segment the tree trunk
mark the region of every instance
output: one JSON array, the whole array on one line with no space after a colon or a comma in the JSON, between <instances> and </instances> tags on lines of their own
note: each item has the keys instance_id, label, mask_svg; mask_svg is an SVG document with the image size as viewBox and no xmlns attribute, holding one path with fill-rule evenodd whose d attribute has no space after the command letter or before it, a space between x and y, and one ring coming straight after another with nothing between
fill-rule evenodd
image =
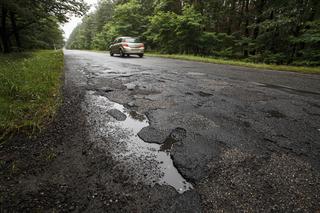
<instances>
[{"instance_id":1,"label":"tree trunk","mask_svg":"<svg viewBox=\"0 0 320 213\"><path fill-rule=\"evenodd\" d=\"M257 12L256 23L255 21L256 25L259 25L261 21L261 15L262 15L265 4L265 0L260 0L259 4L257 6ZM253 37L253 39L256 39L258 37L259 33L259 26L256 26L254 30Z\"/></svg>"},{"instance_id":2,"label":"tree trunk","mask_svg":"<svg viewBox=\"0 0 320 213\"><path fill-rule=\"evenodd\" d=\"M5 53L9 53L10 51L9 38L8 33L6 27L6 21L8 10L6 8L2 7L1 24L1 33L0 31L2 46L2 52Z\"/></svg>"},{"instance_id":3,"label":"tree trunk","mask_svg":"<svg viewBox=\"0 0 320 213\"><path fill-rule=\"evenodd\" d=\"M246 0L245 5L245 27L244 25L245 30L244 34L247 39L249 36L249 28L248 30L249 22L249 0ZM245 46L244 53L244 57L248 57L249 53L248 55L248 44L243 45Z\"/></svg>"},{"instance_id":4,"label":"tree trunk","mask_svg":"<svg viewBox=\"0 0 320 213\"><path fill-rule=\"evenodd\" d=\"M232 33L234 16L233 14L235 14L235 1L237 0L232 0L230 13L229 14L229 21L227 33L229 35Z\"/></svg>"},{"instance_id":5,"label":"tree trunk","mask_svg":"<svg viewBox=\"0 0 320 213\"><path fill-rule=\"evenodd\" d=\"M238 29L241 30L242 23L243 19L244 10L245 4L245 0L242 0L241 3L242 3L241 6L240 14L239 18Z\"/></svg>"},{"instance_id":6,"label":"tree trunk","mask_svg":"<svg viewBox=\"0 0 320 213\"><path fill-rule=\"evenodd\" d=\"M319 9L319 2L318 0L315 0L311 1L311 9L312 7L310 15L308 19L308 21L313 21L316 15L317 9L318 7Z\"/></svg>"},{"instance_id":7,"label":"tree trunk","mask_svg":"<svg viewBox=\"0 0 320 213\"><path fill-rule=\"evenodd\" d=\"M259 30L259 25L261 22L261 17L263 13L263 9L264 9L266 3L265 0L260 0L258 3L256 10L257 10L256 20L255 23L256 25L253 31L253 36L251 37L255 40L256 40L259 34L260 28ZM255 55L256 53L256 49L252 51L252 54Z\"/></svg>"},{"instance_id":8,"label":"tree trunk","mask_svg":"<svg viewBox=\"0 0 320 213\"><path fill-rule=\"evenodd\" d=\"M16 22L16 18L14 13L12 12L10 12L10 18L12 26L13 33L15 37L16 43L16 45L19 51L21 50L21 44L19 32L17 28Z\"/></svg>"}]
</instances>

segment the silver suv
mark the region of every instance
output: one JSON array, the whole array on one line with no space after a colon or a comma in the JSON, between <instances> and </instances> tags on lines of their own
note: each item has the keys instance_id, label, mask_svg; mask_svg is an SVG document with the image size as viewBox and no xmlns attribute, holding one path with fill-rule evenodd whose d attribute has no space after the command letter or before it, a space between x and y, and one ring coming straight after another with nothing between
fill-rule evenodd
<instances>
[{"instance_id":1,"label":"silver suv","mask_svg":"<svg viewBox=\"0 0 320 213\"><path fill-rule=\"evenodd\" d=\"M143 57L144 55L144 45L140 40L139 38L131 37L117 37L110 47L110 55L112 56L115 54L120 54L121 57L133 55L138 55L139 57Z\"/></svg>"}]
</instances>

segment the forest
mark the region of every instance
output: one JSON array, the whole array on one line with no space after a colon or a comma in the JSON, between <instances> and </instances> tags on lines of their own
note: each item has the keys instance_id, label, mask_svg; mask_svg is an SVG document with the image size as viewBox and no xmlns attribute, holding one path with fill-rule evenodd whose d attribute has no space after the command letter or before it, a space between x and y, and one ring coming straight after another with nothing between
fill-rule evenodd
<instances>
[{"instance_id":1,"label":"forest","mask_svg":"<svg viewBox=\"0 0 320 213\"><path fill-rule=\"evenodd\" d=\"M89 7L82 0L5 0L0 0L0 49L2 53L18 52L35 49L55 49L62 48L64 44L63 32L60 27L60 24L67 22L71 14L80 16L85 14Z\"/></svg>"},{"instance_id":2,"label":"forest","mask_svg":"<svg viewBox=\"0 0 320 213\"><path fill-rule=\"evenodd\" d=\"M66 44L67 48L74 49L87 49L106 50L112 41L118 36L139 36L145 43L147 50L169 54L186 54L231 59L238 59L250 62L276 64L314 66L320 66L320 0L314 0L183 0L100 0L95 11L85 16L81 24L76 27Z\"/></svg>"}]
</instances>

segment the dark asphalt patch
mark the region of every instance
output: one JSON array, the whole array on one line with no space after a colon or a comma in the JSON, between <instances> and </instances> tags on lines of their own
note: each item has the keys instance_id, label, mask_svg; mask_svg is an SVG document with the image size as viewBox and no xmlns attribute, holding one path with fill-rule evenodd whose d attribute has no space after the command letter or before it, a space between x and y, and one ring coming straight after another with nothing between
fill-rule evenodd
<instances>
[{"instance_id":1,"label":"dark asphalt patch","mask_svg":"<svg viewBox=\"0 0 320 213\"><path fill-rule=\"evenodd\" d=\"M164 142L168 136L170 132L167 130L162 130L155 128L151 126L147 126L149 127L144 127L138 134L139 137L144 141L150 143L155 143L160 144L164 143Z\"/></svg>"},{"instance_id":2,"label":"dark asphalt patch","mask_svg":"<svg viewBox=\"0 0 320 213\"><path fill-rule=\"evenodd\" d=\"M202 97L209 97L213 95L213 94L206 92L202 91L198 91L200 92L196 92Z\"/></svg>"},{"instance_id":3,"label":"dark asphalt patch","mask_svg":"<svg viewBox=\"0 0 320 213\"><path fill-rule=\"evenodd\" d=\"M281 118L287 118L285 117L287 116L282 113L276 110L270 110L265 112L268 114L268 117Z\"/></svg>"},{"instance_id":4,"label":"dark asphalt patch","mask_svg":"<svg viewBox=\"0 0 320 213\"><path fill-rule=\"evenodd\" d=\"M209 173L208 163L212 161L218 160L219 155L221 147L219 142L214 139L211 139L205 136L200 135L196 134L190 134L184 139L180 143L175 143L172 149L171 154L174 164L177 168L180 173L188 180L193 181L191 182L196 182L207 176Z\"/></svg>"},{"instance_id":5,"label":"dark asphalt patch","mask_svg":"<svg viewBox=\"0 0 320 213\"><path fill-rule=\"evenodd\" d=\"M171 131L170 135L169 135L161 146L160 149L161 151L165 151L170 152L174 144L185 139L187 133L185 129L178 127Z\"/></svg>"},{"instance_id":6,"label":"dark asphalt patch","mask_svg":"<svg viewBox=\"0 0 320 213\"><path fill-rule=\"evenodd\" d=\"M113 109L106 111L113 117L117 120L120 121L125 121L127 117L126 115L117 109Z\"/></svg>"},{"instance_id":7,"label":"dark asphalt patch","mask_svg":"<svg viewBox=\"0 0 320 213\"><path fill-rule=\"evenodd\" d=\"M132 118L140 121L144 121L146 119L145 116L140 114L135 111L130 111L129 114ZM128 105L130 106L129 103Z\"/></svg>"}]
</instances>

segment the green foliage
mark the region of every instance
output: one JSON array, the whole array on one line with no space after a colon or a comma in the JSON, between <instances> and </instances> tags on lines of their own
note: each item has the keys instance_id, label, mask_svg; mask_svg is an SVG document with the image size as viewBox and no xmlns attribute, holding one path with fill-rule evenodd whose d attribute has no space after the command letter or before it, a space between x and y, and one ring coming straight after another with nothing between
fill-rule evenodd
<instances>
[{"instance_id":1,"label":"green foliage","mask_svg":"<svg viewBox=\"0 0 320 213\"><path fill-rule=\"evenodd\" d=\"M145 24L146 19L141 13L142 9L142 5L136 0L131 0L127 2L127 3L116 6L114 13L113 19L110 26L115 29L113 31L119 35L123 35L124 36L128 35L133 36L139 36L145 31L146 27L146 22Z\"/></svg>"},{"instance_id":2,"label":"green foliage","mask_svg":"<svg viewBox=\"0 0 320 213\"><path fill-rule=\"evenodd\" d=\"M60 51L37 51L39 52L25 53L23 54L19 53L4 55L0 55L0 139L9 134L20 131L35 131L41 129L42 125L52 117L56 110L60 99L60 89L63 64L63 53Z\"/></svg>"},{"instance_id":3,"label":"green foliage","mask_svg":"<svg viewBox=\"0 0 320 213\"><path fill-rule=\"evenodd\" d=\"M149 28L146 34L149 41L151 41L152 46L159 48L161 52L168 53L174 53L176 50L175 44L180 41L179 40L176 36L177 20L177 16L175 13L171 12L163 12L161 11L156 14L150 18L150 21Z\"/></svg>"},{"instance_id":4,"label":"green foliage","mask_svg":"<svg viewBox=\"0 0 320 213\"><path fill-rule=\"evenodd\" d=\"M119 35L115 26L111 23L107 23L103 28L102 32L98 33L95 38L94 41L94 48L100 50L106 50L115 38Z\"/></svg>"},{"instance_id":5,"label":"green foliage","mask_svg":"<svg viewBox=\"0 0 320 213\"><path fill-rule=\"evenodd\" d=\"M174 0L157 0L155 1L154 2L155 12L161 12L159 11L166 12L173 12L177 14L179 14L180 13L182 8L181 5L182 5L180 1Z\"/></svg>"},{"instance_id":6,"label":"green foliage","mask_svg":"<svg viewBox=\"0 0 320 213\"><path fill-rule=\"evenodd\" d=\"M63 40L62 31L59 26L59 23L63 23L67 21L70 14L81 15L87 10L87 7L83 0L49 0L51 1L43 0L19 0L9 1L5 0L0 2L0 48L2 52L7 53L13 50L18 50L43 48L48 49L59 48L63 46Z\"/></svg>"},{"instance_id":7,"label":"green foliage","mask_svg":"<svg viewBox=\"0 0 320 213\"><path fill-rule=\"evenodd\" d=\"M84 18L82 24L77 27L72 34L69 39L67 43L67 48L82 49L97 49L102 50L106 49L114 39L118 36L124 36L128 35L133 36L141 36L146 29L147 22L147 18L142 15L143 7L137 0L131 0L126 3L117 5L114 8L114 10L110 10L110 7L104 7L100 2L100 6L98 9L99 13L103 14L107 17L105 24L100 31L99 28L95 28L96 23L94 21L97 13L91 14ZM107 1L104 1L105 4L111 4Z\"/></svg>"},{"instance_id":8,"label":"green foliage","mask_svg":"<svg viewBox=\"0 0 320 213\"><path fill-rule=\"evenodd\" d=\"M41 21L41 25L35 24L31 25L27 28L21 31L21 40L24 49L29 49L27 50L36 49L60 49L64 46L64 42L63 33L55 19L44 19L42 20Z\"/></svg>"},{"instance_id":9,"label":"green foliage","mask_svg":"<svg viewBox=\"0 0 320 213\"><path fill-rule=\"evenodd\" d=\"M98 31L86 24L86 17L77 31L76 36L70 37L69 42L77 45L67 45L71 48L88 49L86 43L91 42L91 48L102 50L106 49L114 38L118 36L140 36L145 41L147 49L168 53L181 53L213 56L222 58L241 59L258 63L287 64L315 66L320 64L320 49L319 45L320 35L320 0L290 0L286 1L250 0L210 0L206 1L176 0L119 0L107 2L112 6L98 10L92 15L107 14L108 18L99 23L95 24L100 26ZM95 36L86 36L85 32L88 27Z\"/></svg>"},{"instance_id":10,"label":"green foliage","mask_svg":"<svg viewBox=\"0 0 320 213\"><path fill-rule=\"evenodd\" d=\"M317 21L308 22L306 23L306 27L303 31L301 35L297 37L290 37L291 39L290 40L293 44L298 45L304 45L304 48L299 51L300 57L297 57L293 64L298 65L299 65L320 66L320 20L315 20Z\"/></svg>"},{"instance_id":11,"label":"green foliage","mask_svg":"<svg viewBox=\"0 0 320 213\"><path fill-rule=\"evenodd\" d=\"M199 42L201 38L203 25L202 24L202 19L201 14L196 11L193 6L185 5L181 15L179 15L173 12L165 12L161 11L154 15L150 17L149 27L146 35L148 40L152 42L153 46L158 47L162 52L167 53L190 53L197 52L199 48Z\"/></svg>"},{"instance_id":12,"label":"green foliage","mask_svg":"<svg viewBox=\"0 0 320 213\"><path fill-rule=\"evenodd\" d=\"M183 52L188 54L192 53L196 53L198 50L200 37L201 37L203 26L202 24L203 20L201 14L195 10L193 6L187 4L183 7L182 14L183 15L178 15L177 18L177 27L175 31L176 35L176 37L180 40L177 44L179 51L179 52Z\"/></svg>"},{"instance_id":13,"label":"green foliage","mask_svg":"<svg viewBox=\"0 0 320 213\"><path fill-rule=\"evenodd\" d=\"M201 35L199 44L200 44L201 51L200 51L202 55L210 55L218 57L222 57L227 58L232 57L233 53L233 49L235 41L235 40L234 36L229 35L225 33L207 32L205 32Z\"/></svg>"}]
</instances>

